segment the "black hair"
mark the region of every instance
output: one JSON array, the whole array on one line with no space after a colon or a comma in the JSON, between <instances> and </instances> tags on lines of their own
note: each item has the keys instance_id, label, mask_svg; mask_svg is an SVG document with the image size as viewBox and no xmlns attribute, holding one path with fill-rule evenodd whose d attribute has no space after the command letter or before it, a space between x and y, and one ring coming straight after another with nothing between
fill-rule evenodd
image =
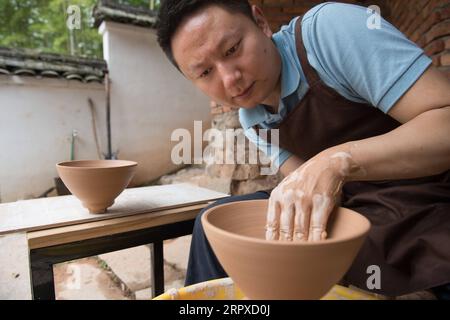
<instances>
[{"instance_id":1,"label":"black hair","mask_svg":"<svg viewBox=\"0 0 450 320\"><path fill-rule=\"evenodd\" d=\"M241 13L248 17L254 22L251 6L247 0L163 0L158 14L157 31L158 43L174 66L179 67L174 58L171 45L171 41L173 36L183 19L190 15L207 6L214 5L220 6L232 13Z\"/></svg>"}]
</instances>

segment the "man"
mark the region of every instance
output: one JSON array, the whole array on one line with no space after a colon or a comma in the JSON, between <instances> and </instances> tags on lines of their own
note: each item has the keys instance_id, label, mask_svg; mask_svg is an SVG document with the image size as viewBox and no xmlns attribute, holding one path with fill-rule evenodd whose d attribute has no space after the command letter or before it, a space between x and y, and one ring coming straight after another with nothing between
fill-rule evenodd
<instances>
[{"instance_id":1,"label":"man","mask_svg":"<svg viewBox=\"0 0 450 320\"><path fill-rule=\"evenodd\" d=\"M181 73L214 101L239 108L240 121L249 139L258 144L259 129L280 129L279 149L271 148L270 157L278 163L285 178L270 194L266 233L266 239L290 241L318 241L326 238L326 223L331 212L338 203L365 215L373 225L366 242L345 278L351 284L367 290L368 267L375 265L381 269L381 287L374 292L394 296L425 289L444 290L450 281L450 118L450 85L448 80L431 66L431 61L419 48L384 19L379 29L370 29L367 25L368 15L365 8L349 4L321 3L273 35L261 10L244 0L222 1L166 0L162 6L159 18L158 37L161 46L170 60ZM199 216L194 227L186 285L226 276L204 236ZM231 197L213 204L250 199L268 199L269 193L261 191L250 195Z\"/></svg>"}]
</instances>

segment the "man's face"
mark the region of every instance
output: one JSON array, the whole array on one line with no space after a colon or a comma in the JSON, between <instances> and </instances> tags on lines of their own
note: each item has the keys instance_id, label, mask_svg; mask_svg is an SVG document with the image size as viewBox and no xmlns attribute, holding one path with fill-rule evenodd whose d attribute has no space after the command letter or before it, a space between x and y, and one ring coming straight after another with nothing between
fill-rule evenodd
<instances>
[{"instance_id":1,"label":"man's face","mask_svg":"<svg viewBox=\"0 0 450 320\"><path fill-rule=\"evenodd\" d=\"M251 108L273 97L279 90L279 84L281 65L280 55L271 39L272 34L264 17L259 9L254 6L253 11L257 24L246 16L242 14L231 13L220 7L212 5L190 16L181 23L172 40L172 49L174 57L184 75L189 79L201 90L216 102L231 106Z\"/></svg>"}]
</instances>

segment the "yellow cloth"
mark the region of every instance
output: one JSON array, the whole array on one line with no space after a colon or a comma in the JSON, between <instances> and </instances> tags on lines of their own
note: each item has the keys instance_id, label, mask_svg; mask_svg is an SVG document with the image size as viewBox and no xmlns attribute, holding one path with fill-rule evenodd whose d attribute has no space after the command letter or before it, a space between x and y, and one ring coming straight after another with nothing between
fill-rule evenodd
<instances>
[{"instance_id":1,"label":"yellow cloth","mask_svg":"<svg viewBox=\"0 0 450 320\"><path fill-rule=\"evenodd\" d=\"M224 278L222 279L212 280L185 287L178 289L173 289L169 290L163 294L156 297L152 300L240 300L244 299L244 296L240 289L235 286L231 278ZM373 295L354 289L347 288L336 284L321 300L378 300L377 296Z\"/></svg>"}]
</instances>

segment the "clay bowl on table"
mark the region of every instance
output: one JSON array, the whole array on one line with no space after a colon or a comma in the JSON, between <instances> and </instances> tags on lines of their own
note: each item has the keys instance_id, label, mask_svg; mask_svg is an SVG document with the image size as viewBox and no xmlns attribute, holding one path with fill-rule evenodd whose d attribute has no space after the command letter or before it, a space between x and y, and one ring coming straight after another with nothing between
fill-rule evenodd
<instances>
[{"instance_id":1,"label":"clay bowl on table","mask_svg":"<svg viewBox=\"0 0 450 320\"><path fill-rule=\"evenodd\" d=\"M316 242L301 242L271 241L265 240L265 229L268 200L251 200L224 204L208 209L202 217L202 222L208 241L224 269L249 299L261 300L290 299L320 299L342 278L353 262L370 228L370 222L360 214L345 208L339 208L334 211L327 226L328 239Z\"/></svg>"},{"instance_id":2,"label":"clay bowl on table","mask_svg":"<svg viewBox=\"0 0 450 320\"><path fill-rule=\"evenodd\" d=\"M137 163L132 161L118 160L81 160L75 161L62 162L56 165L58 173L66 186L82 203L84 207L88 209L90 213L105 213L108 207L112 206L116 197L127 187L135 173Z\"/></svg>"}]
</instances>

